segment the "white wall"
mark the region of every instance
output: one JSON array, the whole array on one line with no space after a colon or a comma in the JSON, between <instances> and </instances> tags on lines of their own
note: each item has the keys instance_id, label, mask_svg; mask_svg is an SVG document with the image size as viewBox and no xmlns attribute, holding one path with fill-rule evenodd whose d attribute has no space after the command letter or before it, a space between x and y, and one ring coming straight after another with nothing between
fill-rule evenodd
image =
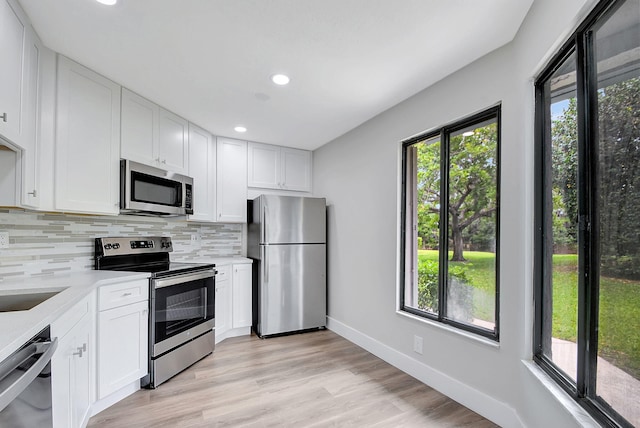
<instances>
[{"instance_id":1,"label":"white wall","mask_svg":"<svg viewBox=\"0 0 640 428\"><path fill-rule=\"evenodd\" d=\"M525 362L531 360L533 228L533 79L554 52L587 14L596 0L536 0L515 40L321 148L314 153L314 191L328 200L329 266L329 327L502 426L579 426L593 422L567 400L576 415L571 414L538 378ZM502 103L500 327L501 340L498 346L443 327L397 313L400 179L400 141L423 131L447 124L498 103ZM413 352L413 335L424 337L424 356Z\"/></svg>"}]
</instances>

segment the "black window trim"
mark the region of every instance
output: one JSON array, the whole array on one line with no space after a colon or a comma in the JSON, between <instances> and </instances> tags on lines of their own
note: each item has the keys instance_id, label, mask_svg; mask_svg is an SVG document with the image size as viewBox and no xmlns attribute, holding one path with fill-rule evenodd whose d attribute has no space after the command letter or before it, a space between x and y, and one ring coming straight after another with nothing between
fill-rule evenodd
<instances>
[{"instance_id":1,"label":"black window trim","mask_svg":"<svg viewBox=\"0 0 640 428\"><path fill-rule=\"evenodd\" d=\"M597 332L599 291L596 279L599 275L598 233L599 225L597 208L590 197L597 188L598 153L597 120L589 120L597 106L597 71L592 29L609 17L623 4L623 0L601 0L535 79L534 169L535 173L534 192L534 319L533 360L581 406L587 410L598 422L608 427L631 427L629 423L591 389L596 384L597 368ZM580 253L578 265L578 326L577 339L578 347L576 383L544 355L542 341L543 336L544 262L545 253L544 192L549 170L548 159L550 155L545 149L546 127L550 119L544 98L544 84L572 53L576 53L576 84L578 147L578 180L583 183L583 192L578 191L578 245Z\"/></svg>"},{"instance_id":2,"label":"black window trim","mask_svg":"<svg viewBox=\"0 0 640 428\"><path fill-rule=\"evenodd\" d=\"M418 135L402 141L402 162L401 231L400 294L400 310L420 317L435 321L499 342L500 338L499 318L500 310L500 218L501 158L501 103L497 103L491 107L458 120L450 124L424 132ZM441 142L440 163L441 178L440 183L440 189L441 201L447 201L447 204L441 203L440 218L448 218L448 214L445 210L449 200L448 180L449 137L451 133L488 120L495 120L497 125L496 175L496 243L495 326L493 331L454 320L443 315L446 304L446 293L448 257L442 257L442 250L439 259L438 315L407 306L405 302L406 231L407 187L407 148L418 142L439 137ZM440 229L439 234L440 248L446 248L445 255L448 251L448 221L440 221Z\"/></svg>"}]
</instances>

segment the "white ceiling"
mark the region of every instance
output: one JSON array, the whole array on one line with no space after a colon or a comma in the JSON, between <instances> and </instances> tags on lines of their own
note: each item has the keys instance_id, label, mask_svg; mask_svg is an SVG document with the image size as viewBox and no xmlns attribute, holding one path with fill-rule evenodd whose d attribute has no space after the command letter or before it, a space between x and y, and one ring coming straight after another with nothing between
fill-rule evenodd
<instances>
[{"instance_id":1,"label":"white ceiling","mask_svg":"<svg viewBox=\"0 0 640 428\"><path fill-rule=\"evenodd\" d=\"M314 150L478 58L512 40L533 0L121 0L112 8L90 0L19 0L46 45L218 135ZM270 82L273 73L287 73L292 82L284 88ZM232 129L240 123L249 129L245 134L238 134Z\"/></svg>"}]
</instances>

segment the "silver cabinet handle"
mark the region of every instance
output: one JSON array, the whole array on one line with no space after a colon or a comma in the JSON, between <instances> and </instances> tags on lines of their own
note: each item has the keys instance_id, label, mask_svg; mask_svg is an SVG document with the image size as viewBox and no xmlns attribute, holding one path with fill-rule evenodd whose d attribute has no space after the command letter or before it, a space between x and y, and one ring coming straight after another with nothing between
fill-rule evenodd
<instances>
[{"instance_id":1,"label":"silver cabinet handle","mask_svg":"<svg viewBox=\"0 0 640 428\"><path fill-rule=\"evenodd\" d=\"M11 402L23 392L40 373L43 369L50 361L58 345L58 339L54 338L52 341L32 344L11 356L0 365L0 373L7 374L15 370L28 358L33 355L40 353L42 354L35 363L6 389L0 392L0 412L6 408Z\"/></svg>"},{"instance_id":2,"label":"silver cabinet handle","mask_svg":"<svg viewBox=\"0 0 640 428\"><path fill-rule=\"evenodd\" d=\"M37 196L37 190L35 189L31 192L26 193L29 195L33 195L31 196L35 197Z\"/></svg>"},{"instance_id":3,"label":"silver cabinet handle","mask_svg":"<svg viewBox=\"0 0 640 428\"><path fill-rule=\"evenodd\" d=\"M0 117L1 118L4 120L2 121L6 123L7 121L7 113L5 113L7 112L3 113Z\"/></svg>"},{"instance_id":4,"label":"silver cabinet handle","mask_svg":"<svg viewBox=\"0 0 640 428\"><path fill-rule=\"evenodd\" d=\"M130 292L125 292L127 293L123 293L122 297L127 297L132 295L132 293Z\"/></svg>"},{"instance_id":5,"label":"silver cabinet handle","mask_svg":"<svg viewBox=\"0 0 640 428\"><path fill-rule=\"evenodd\" d=\"M71 355L76 355L82 358L83 354L83 353L87 351L87 344L85 343L84 342L82 347L77 347L77 352L75 352Z\"/></svg>"}]
</instances>

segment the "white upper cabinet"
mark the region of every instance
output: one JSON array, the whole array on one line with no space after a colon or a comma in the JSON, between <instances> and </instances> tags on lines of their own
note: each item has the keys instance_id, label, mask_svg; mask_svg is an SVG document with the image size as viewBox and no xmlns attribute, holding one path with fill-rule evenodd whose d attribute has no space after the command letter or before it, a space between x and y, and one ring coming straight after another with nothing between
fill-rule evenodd
<instances>
[{"instance_id":1,"label":"white upper cabinet","mask_svg":"<svg viewBox=\"0 0 640 428\"><path fill-rule=\"evenodd\" d=\"M213 136L208 132L190 123L189 126L189 173L194 181L193 194L194 214L188 216L188 220L201 221L216 221L215 199L216 189L216 142Z\"/></svg>"},{"instance_id":2,"label":"white upper cabinet","mask_svg":"<svg viewBox=\"0 0 640 428\"><path fill-rule=\"evenodd\" d=\"M28 25L25 16L15 1L7 0L0 0L0 58L2 59L0 69L0 134L9 141L18 146L23 147L23 141L27 136L28 128L25 122L26 104L27 75L29 66L27 51L27 41Z\"/></svg>"},{"instance_id":3,"label":"white upper cabinet","mask_svg":"<svg viewBox=\"0 0 640 428\"><path fill-rule=\"evenodd\" d=\"M217 221L221 222L238 223L245 223L247 218L247 142L231 139L217 137L217 148L216 177L217 181L216 192Z\"/></svg>"},{"instance_id":4,"label":"white upper cabinet","mask_svg":"<svg viewBox=\"0 0 640 428\"><path fill-rule=\"evenodd\" d=\"M37 131L39 115L40 93L41 87L40 83L41 57L44 48L41 42L34 33L30 31L26 39L25 52L29 66L26 71L26 90L25 95L27 100L26 105L25 123L30 132L30 137L23 140L23 148L21 156L22 168L21 202L22 206L37 208L41 206L40 199L42 192L40 186L40 172L43 167L40 162L41 142Z\"/></svg>"},{"instance_id":5,"label":"white upper cabinet","mask_svg":"<svg viewBox=\"0 0 640 428\"><path fill-rule=\"evenodd\" d=\"M121 157L152 166L184 174L188 174L188 121L166 110L125 88L122 89L121 148Z\"/></svg>"},{"instance_id":6,"label":"white upper cabinet","mask_svg":"<svg viewBox=\"0 0 640 428\"><path fill-rule=\"evenodd\" d=\"M250 142L248 146L248 187L309 192L312 188L311 184L312 168L312 156L310 151Z\"/></svg>"},{"instance_id":7,"label":"white upper cabinet","mask_svg":"<svg viewBox=\"0 0 640 428\"><path fill-rule=\"evenodd\" d=\"M119 210L120 107L120 86L90 70L64 57L58 56L58 70L55 165L55 208L59 211L63 211L102 214L118 214Z\"/></svg>"},{"instance_id":8,"label":"white upper cabinet","mask_svg":"<svg viewBox=\"0 0 640 428\"><path fill-rule=\"evenodd\" d=\"M158 126L159 106L122 87L121 133L121 154L122 158L142 163L153 166L157 166L155 154L156 150L156 142L158 139Z\"/></svg>"},{"instance_id":9,"label":"white upper cabinet","mask_svg":"<svg viewBox=\"0 0 640 428\"><path fill-rule=\"evenodd\" d=\"M189 154L188 145L188 121L162 108L159 109L159 128L158 157L161 167L170 171L188 174L188 158Z\"/></svg>"}]
</instances>

